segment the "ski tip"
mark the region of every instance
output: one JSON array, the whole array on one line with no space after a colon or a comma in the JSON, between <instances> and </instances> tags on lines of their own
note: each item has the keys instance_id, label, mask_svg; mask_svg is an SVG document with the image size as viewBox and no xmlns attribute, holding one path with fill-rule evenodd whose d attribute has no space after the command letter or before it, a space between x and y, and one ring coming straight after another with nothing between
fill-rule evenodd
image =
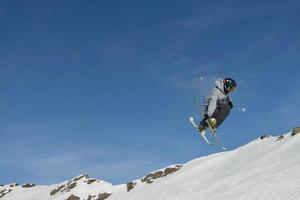
<instances>
[{"instance_id":1,"label":"ski tip","mask_svg":"<svg viewBox=\"0 0 300 200\"><path fill-rule=\"evenodd\" d=\"M189 117L189 121L194 121L194 118L193 117Z\"/></svg>"}]
</instances>

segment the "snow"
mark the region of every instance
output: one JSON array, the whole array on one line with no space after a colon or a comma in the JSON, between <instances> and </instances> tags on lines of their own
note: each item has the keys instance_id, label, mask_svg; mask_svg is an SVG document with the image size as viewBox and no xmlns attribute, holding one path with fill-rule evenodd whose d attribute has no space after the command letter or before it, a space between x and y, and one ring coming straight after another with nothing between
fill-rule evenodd
<instances>
[{"instance_id":1,"label":"snow","mask_svg":"<svg viewBox=\"0 0 300 200\"><path fill-rule=\"evenodd\" d=\"M93 199L97 199L99 193L113 193L107 198L110 200L209 200L230 200L234 199L245 200L264 200L268 199L277 200L291 200L300 199L300 158L299 154L300 150L300 134L291 137L289 133L284 135L284 138L279 140L278 137L266 137L263 139L257 139L249 143L234 150L219 153L195 159L183 165L179 170L172 174L156 179L150 184L142 182L140 179L133 181L137 183L133 189L127 192L126 184L120 185L113 185L104 181L98 180L90 184L85 183L90 178L86 177L77 180L76 187L67 192L60 192L50 197L50 192L61 185L70 182L68 181L58 184L46 186L37 186L30 188L22 188L22 186L12 187L13 191L5 195L1 200L14 200L18 199L27 200L61 200L66 199L72 194L86 200L89 195L95 195ZM0 188L0 190L11 188L7 185Z\"/></svg>"}]
</instances>

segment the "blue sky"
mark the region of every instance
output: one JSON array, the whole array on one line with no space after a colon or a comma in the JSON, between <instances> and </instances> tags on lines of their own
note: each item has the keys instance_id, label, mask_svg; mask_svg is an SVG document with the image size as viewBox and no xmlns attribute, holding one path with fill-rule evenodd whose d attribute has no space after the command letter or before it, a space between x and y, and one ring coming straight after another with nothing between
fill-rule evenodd
<instances>
[{"instance_id":1,"label":"blue sky","mask_svg":"<svg viewBox=\"0 0 300 200\"><path fill-rule=\"evenodd\" d=\"M221 151L204 144L187 120L190 115L198 117L192 99L194 95L200 96L200 76L204 77L204 93L208 93L215 79L221 77L233 77L238 83L238 88L232 96L235 108L219 130L219 136L228 149L233 149L265 134L276 135L290 131L294 126L299 126L300 94L299 90L300 60L300 2L295 0L279 1L196 1L191 0L181 1L164 0L160 1L31 1L0 1L0 146L0 183L23 182L27 181L39 184L47 184L60 182L82 173L117 184L136 179L151 171L177 163L183 163L195 158ZM237 107L245 107L247 112L238 111Z\"/></svg>"}]
</instances>

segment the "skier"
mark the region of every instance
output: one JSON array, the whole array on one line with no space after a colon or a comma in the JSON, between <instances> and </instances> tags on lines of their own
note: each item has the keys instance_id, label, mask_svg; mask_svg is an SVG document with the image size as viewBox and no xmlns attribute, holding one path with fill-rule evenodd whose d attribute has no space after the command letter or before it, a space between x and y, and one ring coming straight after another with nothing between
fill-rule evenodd
<instances>
[{"instance_id":1,"label":"skier","mask_svg":"<svg viewBox=\"0 0 300 200\"><path fill-rule=\"evenodd\" d=\"M237 86L236 82L232 79L228 78L223 79L225 80L219 79L215 81L215 86L212 91L210 95L207 99L205 105L204 118L199 124L198 128L199 132L204 133L205 133L206 128L210 125L210 127L214 130L222 124L222 123L229 114L231 109L233 108L232 98L228 95L233 92Z\"/></svg>"}]
</instances>

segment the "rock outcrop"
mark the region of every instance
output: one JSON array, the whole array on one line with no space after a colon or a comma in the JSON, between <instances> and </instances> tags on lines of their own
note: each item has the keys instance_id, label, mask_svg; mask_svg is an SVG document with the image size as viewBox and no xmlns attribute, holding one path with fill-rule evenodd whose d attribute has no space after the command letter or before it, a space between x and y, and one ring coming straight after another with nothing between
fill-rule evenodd
<instances>
[{"instance_id":1,"label":"rock outcrop","mask_svg":"<svg viewBox=\"0 0 300 200\"><path fill-rule=\"evenodd\" d=\"M158 179L171 174L179 170L182 166L183 165L176 165L173 167L169 167L161 171L157 171L149 174L145 176L145 177L141 179L142 182L149 183L147 184L154 183L152 182L156 179Z\"/></svg>"},{"instance_id":2,"label":"rock outcrop","mask_svg":"<svg viewBox=\"0 0 300 200\"><path fill-rule=\"evenodd\" d=\"M134 188L137 183L135 182L128 182L127 185L127 192L128 192Z\"/></svg>"},{"instance_id":3,"label":"rock outcrop","mask_svg":"<svg viewBox=\"0 0 300 200\"><path fill-rule=\"evenodd\" d=\"M74 196L76 195L72 195L68 197L67 200L80 200L80 197Z\"/></svg>"},{"instance_id":4,"label":"rock outcrop","mask_svg":"<svg viewBox=\"0 0 300 200\"><path fill-rule=\"evenodd\" d=\"M12 189L2 189L4 190L0 190L0 198L4 197L6 195L12 191Z\"/></svg>"},{"instance_id":5,"label":"rock outcrop","mask_svg":"<svg viewBox=\"0 0 300 200\"><path fill-rule=\"evenodd\" d=\"M104 200L108 198L111 194L112 193L101 193L98 195L98 199L96 200Z\"/></svg>"},{"instance_id":6,"label":"rock outcrop","mask_svg":"<svg viewBox=\"0 0 300 200\"><path fill-rule=\"evenodd\" d=\"M292 136L293 136L300 133L300 127L295 127L292 132L291 135Z\"/></svg>"},{"instance_id":7,"label":"rock outcrop","mask_svg":"<svg viewBox=\"0 0 300 200\"><path fill-rule=\"evenodd\" d=\"M36 186L34 185L36 184L24 183L22 186L22 188L28 188Z\"/></svg>"}]
</instances>

